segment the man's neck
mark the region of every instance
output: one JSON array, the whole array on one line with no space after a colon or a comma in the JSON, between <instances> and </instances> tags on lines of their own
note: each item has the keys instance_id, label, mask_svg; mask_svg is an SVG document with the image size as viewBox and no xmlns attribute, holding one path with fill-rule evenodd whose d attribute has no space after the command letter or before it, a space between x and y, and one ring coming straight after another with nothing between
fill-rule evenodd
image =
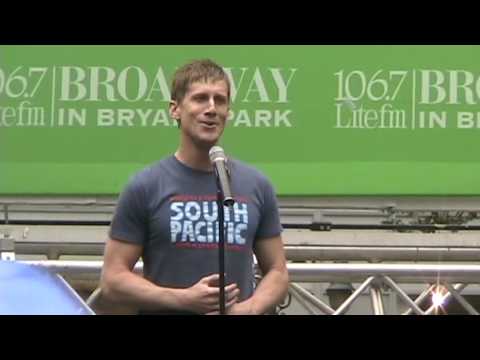
<instances>
[{"instance_id":1,"label":"man's neck","mask_svg":"<svg viewBox=\"0 0 480 360\"><path fill-rule=\"evenodd\" d=\"M198 170L207 171L211 171L213 168L210 161L208 153L209 149L200 149L196 147L187 148L187 147L181 145L175 153L175 157L181 162L190 167Z\"/></svg>"}]
</instances>

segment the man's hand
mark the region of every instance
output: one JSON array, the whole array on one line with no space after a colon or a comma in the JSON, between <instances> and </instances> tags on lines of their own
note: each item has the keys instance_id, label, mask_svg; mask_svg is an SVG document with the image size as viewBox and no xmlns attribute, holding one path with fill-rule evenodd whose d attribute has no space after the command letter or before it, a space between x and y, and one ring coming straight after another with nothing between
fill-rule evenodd
<instances>
[{"instance_id":1,"label":"man's hand","mask_svg":"<svg viewBox=\"0 0 480 360\"><path fill-rule=\"evenodd\" d=\"M198 282L189 288L185 289L184 300L185 308L196 313L205 314L212 314L219 313L220 306L219 299L220 288L218 286L219 278L219 274L214 274L203 278ZM240 291L237 285L234 283L225 287L225 296L226 308L230 307L237 302Z\"/></svg>"}]
</instances>

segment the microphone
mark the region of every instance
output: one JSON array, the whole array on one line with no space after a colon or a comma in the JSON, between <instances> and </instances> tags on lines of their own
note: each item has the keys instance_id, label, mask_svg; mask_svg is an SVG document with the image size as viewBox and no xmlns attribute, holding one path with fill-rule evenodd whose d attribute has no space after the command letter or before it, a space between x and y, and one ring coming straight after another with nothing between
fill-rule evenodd
<instances>
[{"instance_id":1,"label":"microphone","mask_svg":"<svg viewBox=\"0 0 480 360\"><path fill-rule=\"evenodd\" d=\"M225 155L224 151L221 147L217 146L213 146L209 152L209 157L215 169L219 186L223 196L223 204L226 206L233 206L234 202L230 187L228 167L227 166L227 159Z\"/></svg>"}]
</instances>

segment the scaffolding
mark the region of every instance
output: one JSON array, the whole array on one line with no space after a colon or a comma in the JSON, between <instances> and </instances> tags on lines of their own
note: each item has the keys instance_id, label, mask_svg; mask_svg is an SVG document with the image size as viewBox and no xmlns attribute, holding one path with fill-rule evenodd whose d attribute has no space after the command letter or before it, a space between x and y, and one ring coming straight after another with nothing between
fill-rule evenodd
<instances>
[{"instance_id":1,"label":"scaffolding","mask_svg":"<svg viewBox=\"0 0 480 360\"><path fill-rule=\"evenodd\" d=\"M385 288L391 289L404 303L409 308L401 314L430 315L441 309L443 304L454 298L465 310L469 315L479 315L478 311L461 294L469 285L480 284L480 265L464 264L325 264L290 263L287 266L290 278L289 295L293 297L311 314L343 315L362 294L369 293L372 312L376 315L385 315L383 293ZM335 309L302 287L299 283L333 282L344 283L360 283ZM103 261L70 261L46 260L44 261L20 261L25 264L44 267L60 275L83 275L87 274L99 276L103 265ZM419 284L426 287L416 299L411 299L407 293L402 288L401 284ZM423 310L418 306L428 297L439 295L438 302ZM87 304L93 307L101 292L99 288L87 299ZM143 262L138 262L133 270L141 275L143 269Z\"/></svg>"},{"instance_id":2,"label":"scaffolding","mask_svg":"<svg viewBox=\"0 0 480 360\"><path fill-rule=\"evenodd\" d=\"M351 313L355 305L368 303L365 313L380 314L431 314L442 313L442 306L454 300L467 314L478 315L478 305L472 304L471 297L480 297L480 197L404 197L328 197L324 198L294 197L279 198L281 221L284 228L283 236L290 277L289 294L284 304L279 306L276 313L288 313L289 307L298 306L301 313L338 315ZM45 267L63 276L72 283L86 278L93 287L89 292L88 301L93 303L101 297L101 290L97 289L108 226L117 200L114 196L51 197L1 196L0 201L0 254L3 260L14 260ZM402 306L388 306L394 296ZM135 269L141 274L143 264L139 262ZM67 259L72 258L90 258L86 261ZM314 289L323 285L322 291Z\"/></svg>"}]
</instances>

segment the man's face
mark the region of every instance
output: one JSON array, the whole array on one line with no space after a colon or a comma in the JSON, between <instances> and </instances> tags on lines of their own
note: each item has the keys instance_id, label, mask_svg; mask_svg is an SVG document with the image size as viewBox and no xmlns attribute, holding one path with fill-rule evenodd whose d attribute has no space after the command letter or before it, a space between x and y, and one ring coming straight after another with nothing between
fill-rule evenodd
<instances>
[{"instance_id":1,"label":"man's face","mask_svg":"<svg viewBox=\"0 0 480 360\"><path fill-rule=\"evenodd\" d=\"M181 121L181 129L184 140L193 142L197 146L203 148L209 148L216 144L223 132L228 114L229 109L228 86L224 80L210 82L196 82L191 84L183 99L178 103L174 101L170 104L170 113L172 117Z\"/></svg>"}]
</instances>

